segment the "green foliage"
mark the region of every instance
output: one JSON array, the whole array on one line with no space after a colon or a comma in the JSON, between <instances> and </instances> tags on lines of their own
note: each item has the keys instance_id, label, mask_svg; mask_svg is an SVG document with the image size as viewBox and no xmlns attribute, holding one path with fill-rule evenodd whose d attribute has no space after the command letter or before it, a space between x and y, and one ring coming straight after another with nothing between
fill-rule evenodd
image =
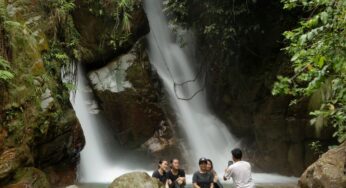
<instances>
[{"instance_id":1,"label":"green foliage","mask_svg":"<svg viewBox=\"0 0 346 188\"><path fill-rule=\"evenodd\" d=\"M173 26L182 26L183 28L187 28L191 27L195 29L197 34L202 35L203 41L208 44L210 48L219 48L221 52L229 53L229 51L236 42L236 38L241 35L245 35L251 32L260 30L258 24L249 23L249 25L237 25L237 19L248 16L250 5L256 3L249 1L226 1L204 0L199 1L177 0L164 0L164 10ZM202 13L196 15L191 15L198 10Z\"/></svg>"},{"instance_id":2,"label":"green foliage","mask_svg":"<svg viewBox=\"0 0 346 188\"><path fill-rule=\"evenodd\" d=\"M187 18L188 20L188 1L186 0L165 0L164 3L164 12L172 19L170 20L173 24L178 25L180 25L184 27L188 27Z\"/></svg>"},{"instance_id":3,"label":"green foliage","mask_svg":"<svg viewBox=\"0 0 346 188\"><path fill-rule=\"evenodd\" d=\"M40 2L43 7L47 9L50 13L52 17L51 18L55 19L54 22L58 23L62 23L66 21L70 15L71 11L73 11L75 7L74 0L56 0L52 1L42 0Z\"/></svg>"},{"instance_id":4,"label":"green foliage","mask_svg":"<svg viewBox=\"0 0 346 188\"><path fill-rule=\"evenodd\" d=\"M336 130L335 135L340 143L346 140L346 1L342 0L283 0L285 8L290 9L300 7L309 12L311 16L301 21L299 27L283 33L289 44L285 49L290 56L295 75L287 77L280 76L278 82L275 83L272 94L285 94L292 95L296 98L307 97L320 90L326 84L331 83L330 96L324 98L322 103L319 109L311 113L313 117L312 123L316 123L316 118L323 118L328 120L328 124L333 125Z\"/></svg>"},{"instance_id":5,"label":"green foliage","mask_svg":"<svg viewBox=\"0 0 346 188\"><path fill-rule=\"evenodd\" d=\"M10 68L8 61L6 60L1 56L0 57L0 81L3 80L3 81L7 81L13 78L14 76L14 74L9 70Z\"/></svg>"},{"instance_id":6,"label":"green foliage","mask_svg":"<svg viewBox=\"0 0 346 188\"><path fill-rule=\"evenodd\" d=\"M100 48L103 48L103 45L106 43L116 49L123 45L126 41L127 42L131 34L132 24L132 14L134 10L138 7L140 2L135 0L103 0L97 1L91 0L87 0L84 2L88 3L89 11L93 14L97 16L103 17L103 19L107 20L111 20L114 24L113 29L109 33L105 31L101 44Z\"/></svg>"},{"instance_id":7,"label":"green foliage","mask_svg":"<svg viewBox=\"0 0 346 188\"><path fill-rule=\"evenodd\" d=\"M314 141L316 142L311 142L309 145L311 149L312 149L315 154L319 155L323 154L322 146L320 142L318 141Z\"/></svg>"}]
</instances>

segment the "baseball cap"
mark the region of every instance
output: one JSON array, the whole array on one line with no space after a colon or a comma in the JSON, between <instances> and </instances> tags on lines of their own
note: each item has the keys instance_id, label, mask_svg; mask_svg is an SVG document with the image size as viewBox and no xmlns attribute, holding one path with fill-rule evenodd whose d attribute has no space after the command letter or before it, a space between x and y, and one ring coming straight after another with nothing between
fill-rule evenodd
<instances>
[{"instance_id":1,"label":"baseball cap","mask_svg":"<svg viewBox=\"0 0 346 188\"><path fill-rule=\"evenodd\" d=\"M207 158L203 157L199 159L199 165L203 163L207 163Z\"/></svg>"}]
</instances>

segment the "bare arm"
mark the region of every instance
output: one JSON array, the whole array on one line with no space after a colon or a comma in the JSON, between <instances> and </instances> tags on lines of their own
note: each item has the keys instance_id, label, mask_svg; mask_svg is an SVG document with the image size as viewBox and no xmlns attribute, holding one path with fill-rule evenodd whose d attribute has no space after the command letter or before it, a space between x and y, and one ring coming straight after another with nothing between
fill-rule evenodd
<instances>
[{"instance_id":1,"label":"bare arm","mask_svg":"<svg viewBox=\"0 0 346 188\"><path fill-rule=\"evenodd\" d=\"M196 184L198 183L193 183L193 188L199 188L201 187Z\"/></svg>"},{"instance_id":2,"label":"bare arm","mask_svg":"<svg viewBox=\"0 0 346 188\"><path fill-rule=\"evenodd\" d=\"M210 188L214 188L214 183L211 183Z\"/></svg>"},{"instance_id":3,"label":"bare arm","mask_svg":"<svg viewBox=\"0 0 346 188\"><path fill-rule=\"evenodd\" d=\"M180 185L185 185L186 183L186 178L184 177L180 177L175 181Z\"/></svg>"}]
</instances>

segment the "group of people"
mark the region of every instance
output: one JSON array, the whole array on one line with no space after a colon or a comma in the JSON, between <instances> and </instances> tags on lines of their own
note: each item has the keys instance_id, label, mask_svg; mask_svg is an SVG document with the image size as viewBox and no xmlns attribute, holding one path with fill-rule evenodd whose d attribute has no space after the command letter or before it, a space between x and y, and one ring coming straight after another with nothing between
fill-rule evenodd
<instances>
[{"instance_id":1,"label":"group of people","mask_svg":"<svg viewBox=\"0 0 346 188\"><path fill-rule=\"evenodd\" d=\"M255 186L251 174L251 165L247 162L242 160L242 151L238 148L232 150L232 165L230 162L228 167L225 169L225 173L222 180L229 180L231 177L236 188L254 188ZM166 188L184 188L186 184L186 179L185 172L182 168L181 170L179 160L175 158L169 162L169 164L167 160L160 160L157 170L153 172L152 177L156 178L164 184ZM194 173L192 179L193 188L223 188L222 184L220 183L219 178L216 172L213 168L213 162L209 159L203 157L199 159L199 170Z\"/></svg>"}]
</instances>

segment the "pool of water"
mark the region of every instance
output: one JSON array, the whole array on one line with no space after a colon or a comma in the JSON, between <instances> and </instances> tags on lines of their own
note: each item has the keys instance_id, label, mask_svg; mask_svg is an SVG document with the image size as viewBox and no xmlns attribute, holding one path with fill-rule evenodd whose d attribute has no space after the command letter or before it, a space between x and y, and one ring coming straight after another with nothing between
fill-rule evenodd
<instances>
[{"instance_id":1,"label":"pool of water","mask_svg":"<svg viewBox=\"0 0 346 188\"><path fill-rule=\"evenodd\" d=\"M278 183L270 184L270 183L268 184L256 184L256 188L297 188L297 185L293 183L282 184ZM90 183L86 184L78 184L77 187L80 188L108 188L109 184L103 184L93 183ZM234 187L230 184L226 184L225 183L224 188L232 188ZM192 188L192 185L190 184L185 187L186 188Z\"/></svg>"}]
</instances>

